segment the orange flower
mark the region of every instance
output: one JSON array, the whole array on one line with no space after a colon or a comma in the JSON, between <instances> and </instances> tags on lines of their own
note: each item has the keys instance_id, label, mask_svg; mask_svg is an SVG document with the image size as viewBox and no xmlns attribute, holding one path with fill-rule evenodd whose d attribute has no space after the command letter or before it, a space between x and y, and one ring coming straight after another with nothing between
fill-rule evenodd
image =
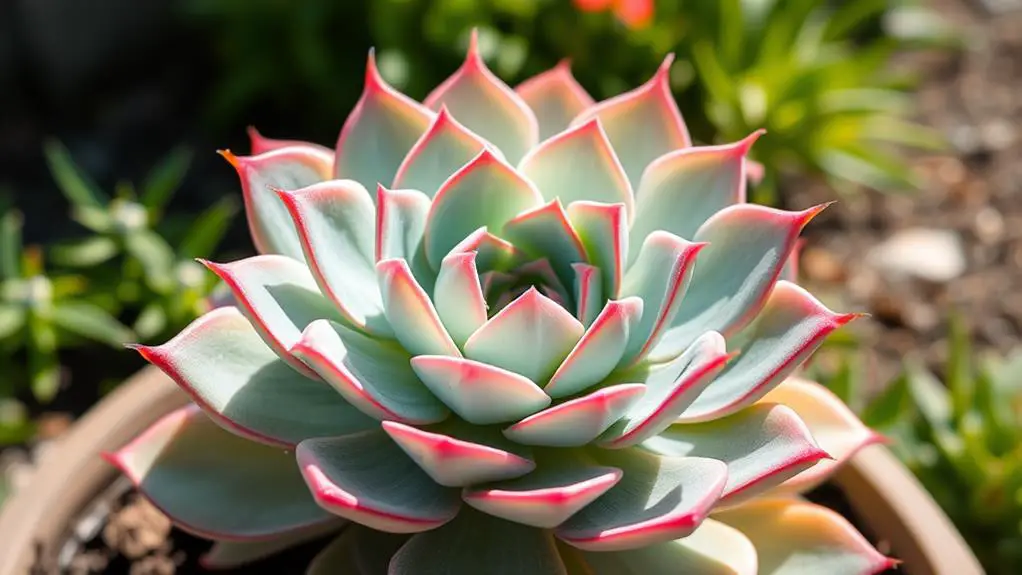
<instances>
[{"instance_id":1,"label":"orange flower","mask_svg":"<svg viewBox=\"0 0 1022 575\"><path fill-rule=\"evenodd\" d=\"M582 11L593 12L612 10L617 18L629 28L638 29L647 26L652 19L654 11L654 0L573 0L576 7Z\"/></svg>"}]
</instances>

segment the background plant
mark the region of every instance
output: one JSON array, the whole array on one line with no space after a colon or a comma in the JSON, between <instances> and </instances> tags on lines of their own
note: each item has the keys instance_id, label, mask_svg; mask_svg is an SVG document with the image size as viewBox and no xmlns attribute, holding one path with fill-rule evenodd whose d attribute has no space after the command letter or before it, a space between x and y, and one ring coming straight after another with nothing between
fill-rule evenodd
<instances>
[{"instance_id":1,"label":"background plant","mask_svg":"<svg viewBox=\"0 0 1022 575\"><path fill-rule=\"evenodd\" d=\"M939 146L937 135L909 121L910 106L905 93L913 79L892 72L887 63L895 53L926 46L947 45L953 38L935 15L906 2L801 0L730 0L719 2L660 2L651 23L636 30L623 26L611 12L581 13L567 0L478 0L459 2L432 0L384 0L366 4L311 0L298 9L280 0L214 0L189 3L191 16L214 32L224 73L210 104L210 117L222 122L241 115L251 119L254 106L301 110L303 131L322 143L334 138L321 118L342 119L356 100L360 61L358 52L336 50L336 38L342 34L350 44L376 45L383 75L405 93L421 98L457 61L471 27L481 24L480 41L484 57L497 73L515 83L568 57L579 80L599 99L611 96L645 79L659 65L659 54L675 51L679 58L672 71L672 85L695 140L707 143L734 141L763 126L772 134L755 153L768 168L765 185L758 187L759 201L774 202L777 176L785 172L816 172L844 190L857 183L884 190L909 189L916 184L896 148Z\"/></svg>"}]
</instances>

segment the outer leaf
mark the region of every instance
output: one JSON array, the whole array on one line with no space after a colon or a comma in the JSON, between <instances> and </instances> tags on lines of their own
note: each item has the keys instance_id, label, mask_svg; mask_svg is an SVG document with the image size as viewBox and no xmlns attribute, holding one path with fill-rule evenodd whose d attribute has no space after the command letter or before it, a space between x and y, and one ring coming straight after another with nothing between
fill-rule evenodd
<instances>
[{"instance_id":1,"label":"outer leaf","mask_svg":"<svg viewBox=\"0 0 1022 575\"><path fill-rule=\"evenodd\" d=\"M565 205L580 200L600 202L609 204L622 203L630 220L634 216L633 191L623 168L614 151L598 117L594 117L589 120L554 136L529 151L519 164L519 169L534 182L546 200L560 199Z\"/></svg>"},{"instance_id":2,"label":"outer leaf","mask_svg":"<svg viewBox=\"0 0 1022 575\"><path fill-rule=\"evenodd\" d=\"M486 148L474 159L453 175L442 185L433 202L427 221L425 235L426 254L429 261L436 270L444 256L480 226L497 231L518 214L542 203L541 196L533 184Z\"/></svg>"},{"instance_id":3,"label":"outer leaf","mask_svg":"<svg viewBox=\"0 0 1022 575\"><path fill-rule=\"evenodd\" d=\"M342 435L371 428L375 423L360 413L323 382L312 380L296 372L270 350L236 307L223 307L214 310L196 320L169 342L157 347L137 346L142 356L168 374L221 426L246 438L276 446L289 447L308 437Z\"/></svg>"},{"instance_id":4,"label":"outer leaf","mask_svg":"<svg viewBox=\"0 0 1022 575\"><path fill-rule=\"evenodd\" d=\"M479 52L477 34L473 29L466 60L456 72L431 92L424 101L425 105L435 111L445 105L455 117L471 130L494 144L505 154L509 161L516 164L538 141L538 126L536 118L531 109L504 83L487 68Z\"/></svg>"},{"instance_id":5,"label":"outer leaf","mask_svg":"<svg viewBox=\"0 0 1022 575\"><path fill-rule=\"evenodd\" d=\"M640 360L647 355L670 325L681 306L695 267L696 256L709 244L689 242L668 232L657 231L645 238L638 257L628 270L623 280L621 294L628 296L638 296L645 304L643 317L629 334L629 340L623 360L626 364Z\"/></svg>"},{"instance_id":6,"label":"outer leaf","mask_svg":"<svg viewBox=\"0 0 1022 575\"><path fill-rule=\"evenodd\" d=\"M694 240L711 244L701 254L689 288L671 327L649 356L652 361L663 361L677 355L697 337L708 330L719 331L729 337L750 322L764 305L802 228L827 205L822 205L800 212L789 212L755 205L741 204L726 208L709 219L696 233Z\"/></svg>"},{"instance_id":7,"label":"outer leaf","mask_svg":"<svg viewBox=\"0 0 1022 575\"><path fill-rule=\"evenodd\" d=\"M620 469L595 465L574 453L568 452L541 460L538 470L521 478L483 486L466 488L463 492L463 499L470 505L493 516L544 529L552 529L561 524L571 516L616 485L623 475Z\"/></svg>"},{"instance_id":8,"label":"outer leaf","mask_svg":"<svg viewBox=\"0 0 1022 575\"><path fill-rule=\"evenodd\" d=\"M433 120L434 114L414 101L395 90L384 81L377 69L374 52L370 50L367 62L365 83L361 97L347 118L339 136L336 146L336 161L333 165L333 174L335 178L355 180L367 189L376 189L377 185L391 186L399 166L412 147Z\"/></svg>"},{"instance_id":9,"label":"outer leaf","mask_svg":"<svg viewBox=\"0 0 1022 575\"><path fill-rule=\"evenodd\" d=\"M456 344L462 346L474 332L480 328L487 320L487 308L479 277L479 273L476 264L477 252L453 253L443 259L433 294L433 303L444 326Z\"/></svg>"},{"instance_id":10,"label":"outer leaf","mask_svg":"<svg viewBox=\"0 0 1022 575\"><path fill-rule=\"evenodd\" d=\"M620 300L609 301L562 363L544 388L545 392L555 398L564 397L579 392L600 382L618 366L633 332L644 312L643 299L632 297Z\"/></svg>"},{"instance_id":11,"label":"outer leaf","mask_svg":"<svg viewBox=\"0 0 1022 575\"><path fill-rule=\"evenodd\" d=\"M368 416L383 420L388 419L417 424L435 423L446 418L450 411L417 379L409 364L410 355L394 343L376 340L328 320L315 320L306 328L299 341L291 349L292 353L316 372L353 406Z\"/></svg>"},{"instance_id":12,"label":"outer leaf","mask_svg":"<svg viewBox=\"0 0 1022 575\"><path fill-rule=\"evenodd\" d=\"M475 575L483 573L490 575L567 575L550 532L531 528L466 509L453 521L437 529L414 536L393 556L388 573L392 575Z\"/></svg>"},{"instance_id":13,"label":"outer leaf","mask_svg":"<svg viewBox=\"0 0 1022 575\"><path fill-rule=\"evenodd\" d=\"M315 499L323 508L349 520L374 529L394 533L412 533L433 529L453 519L461 506L457 490L438 485L386 435L378 430L343 437L310 439L302 442L297 449L298 464Z\"/></svg>"},{"instance_id":14,"label":"outer leaf","mask_svg":"<svg viewBox=\"0 0 1022 575\"><path fill-rule=\"evenodd\" d=\"M460 357L461 353L443 324L428 295L415 279L407 263L401 259L381 260L377 265L377 274L387 319L393 326L397 340L413 355L438 354Z\"/></svg>"},{"instance_id":15,"label":"outer leaf","mask_svg":"<svg viewBox=\"0 0 1022 575\"><path fill-rule=\"evenodd\" d=\"M218 540L208 552L200 557L199 563L206 570L232 569L250 564L294 546L305 544L339 531L348 524L343 520L336 520L305 529L294 531L268 540L252 541L238 541Z\"/></svg>"},{"instance_id":16,"label":"outer leaf","mask_svg":"<svg viewBox=\"0 0 1022 575\"><path fill-rule=\"evenodd\" d=\"M260 253L277 253L303 261L304 255L292 219L274 189L296 190L327 180L332 172L333 156L315 148L294 146L282 148L250 157L238 157L225 150L220 152L236 169L241 180L246 215L254 244Z\"/></svg>"},{"instance_id":17,"label":"outer leaf","mask_svg":"<svg viewBox=\"0 0 1022 575\"><path fill-rule=\"evenodd\" d=\"M493 365L472 360L447 356L426 356L413 357L410 364L428 388L442 401L463 419L477 425L485 425L513 421L527 416L546 407L552 401L537 385L525 377Z\"/></svg>"},{"instance_id":18,"label":"outer leaf","mask_svg":"<svg viewBox=\"0 0 1022 575\"><path fill-rule=\"evenodd\" d=\"M646 368L648 372L643 376L647 391L623 417L602 436L599 442L604 447L618 449L635 445L668 428L675 419L714 379L733 355L726 354L724 338L715 332L707 332L679 357L667 364ZM622 378L636 377L643 374L626 374Z\"/></svg>"},{"instance_id":19,"label":"outer leaf","mask_svg":"<svg viewBox=\"0 0 1022 575\"><path fill-rule=\"evenodd\" d=\"M323 549L310 564L304 575L381 575L386 573L391 557L408 539L409 535L393 534L375 530L353 523L337 538Z\"/></svg>"},{"instance_id":20,"label":"outer leaf","mask_svg":"<svg viewBox=\"0 0 1022 575\"><path fill-rule=\"evenodd\" d=\"M745 156L752 145L764 131L760 130L739 142L721 146L692 147L674 151L655 160L644 173L637 192L636 213L630 239L633 251L629 259L634 260L643 239L654 231L663 230L684 238L693 238L700 226L717 212L731 205L744 202L747 182Z\"/></svg>"},{"instance_id":21,"label":"outer leaf","mask_svg":"<svg viewBox=\"0 0 1022 575\"><path fill-rule=\"evenodd\" d=\"M678 573L706 575L758 575L756 547L738 530L712 519L705 519L693 533L683 538L631 550L606 553L586 553L594 575L648 575L654 573Z\"/></svg>"},{"instance_id":22,"label":"outer leaf","mask_svg":"<svg viewBox=\"0 0 1022 575\"><path fill-rule=\"evenodd\" d=\"M775 404L758 404L727 417L701 424L677 424L644 442L643 447L664 455L707 457L725 462L728 466L728 479L721 501L731 504L740 499L744 500L774 486L829 457L817 444L807 427L793 410L786 406Z\"/></svg>"},{"instance_id":23,"label":"outer leaf","mask_svg":"<svg viewBox=\"0 0 1022 575\"><path fill-rule=\"evenodd\" d=\"M464 439L450 434L419 429L392 421L386 421L381 425L394 442L436 482L447 487L459 487L513 478L529 473L536 467L533 461L502 448L498 445L490 445L474 438Z\"/></svg>"},{"instance_id":24,"label":"outer leaf","mask_svg":"<svg viewBox=\"0 0 1022 575\"><path fill-rule=\"evenodd\" d=\"M318 375L290 352L291 348L301 339L302 331L312 322L318 319L341 319L333 305L321 294L314 278L305 264L284 256L270 254L256 256L224 264L200 260L229 286L242 311L263 340L278 356L298 371L314 379L319 379Z\"/></svg>"},{"instance_id":25,"label":"outer leaf","mask_svg":"<svg viewBox=\"0 0 1022 575\"><path fill-rule=\"evenodd\" d=\"M489 143L462 125L453 117L445 106L442 106L429 128L417 141L400 165L394 178L394 187L409 188L422 191L430 198L434 197L444 182L453 174L479 154ZM490 149L500 154L495 148Z\"/></svg>"},{"instance_id":26,"label":"outer leaf","mask_svg":"<svg viewBox=\"0 0 1022 575\"><path fill-rule=\"evenodd\" d=\"M825 337L839 327L856 318L859 314L835 314L797 285L782 281L777 284L756 321L748 327L746 338L740 334L736 338L744 342L741 354L694 403L681 414L679 421L690 422L712 420L737 411L759 399L802 364L822 343Z\"/></svg>"},{"instance_id":27,"label":"outer leaf","mask_svg":"<svg viewBox=\"0 0 1022 575\"><path fill-rule=\"evenodd\" d=\"M332 180L290 192L281 192L280 197L290 212L301 240L301 245L310 268L323 293L333 301L346 321L355 327L376 335L388 336L394 333L384 315L382 297L376 284L374 223L376 219L372 200L365 188L352 180Z\"/></svg>"},{"instance_id":28,"label":"outer leaf","mask_svg":"<svg viewBox=\"0 0 1022 575\"><path fill-rule=\"evenodd\" d=\"M316 148L322 152L332 157L334 153L333 150L321 145L299 140L289 140L268 138L264 136L253 126L249 126L246 130L250 140L251 150L251 154L255 155L285 147L300 146L307 146Z\"/></svg>"},{"instance_id":29,"label":"outer leaf","mask_svg":"<svg viewBox=\"0 0 1022 575\"><path fill-rule=\"evenodd\" d=\"M832 459L821 461L816 465L785 482L779 489L784 492L804 492L820 484L863 447L882 441L882 437L865 426L837 396L818 383L796 378L789 378L765 395L759 402L780 403L794 410L805 423L813 437Z\"/></svg>"},{"instance_id":30,"label":"outer leaf","mask_svg":"<svg viewBox=\"0 0 1022 575\"><path fill-rule=\"evenodd\" d=\"M766 575L792 575L806 573L826 573L869 574L878 573L893 566L894 562L879 553L840 515L821 506L792 499L759 499L714 515L714 518L740 530L756 547L759 563L759 573Z\"/></svg>"},{"instance_id":31,"label":"outer leaf","mask_svg":"<svg viewBox=\"0 0 1022 575\"><path fill-rule=\"evenodd\" d=\"M693 457L681 458L661 457L638 450L603 450L594 452L598 463L623 470L624 476L613 488L577 513L554 531L558 537L574 546L587 551L616 551L638 548L687 536L694 531L705 518L721 494L726 481L726 465L719 461Z\"/></svg>"},{"instance_id":32,"label":"outer leaf","mask_svg":"<svg viewBox=\"0 0 1022 575\"><path fill-rule=\"evenodd\" d=\"M506 369L522 375L539 384L545 384L582 337L585 328L570 313L549 298L542 295L533 287L501 310L469 338L464 347L466 357Z\"/></svg>"},{"instance_id":33,"label":"outer leaf","mask_svg":"<svg viewBox=\"0 0 1022 575\"><path fill-rule=\"evenodd\" d=\"M123 472L153 504L187 530L205 537L222 539L245 540L270 538L300 531L331 521L331 517L317 506L310 496L290 455L285 451L243 439L222 430L193 405L172 412L115 454L106 454L105 458Z\"/></svg>"},{"instance_id":34,"label":"outer leaf","mask_svg":"<svg viewBox=\"0 0 1022 575\"><path fill-rule=\"evenodd\" d=\"M579 125L595 116L600 119L634 189L638 187L642 173L653 160L671 151L691 145L687 129L670 90L669 72L675 56L668 55L656 73L647 83L629 92L599 103L583 112L572 121L572 125Z\"/></svg>"},{"instance_id":35,"label":"outer leaf","mask_svg":"<svg viewBox=\"0 0 1022 575\"><path fill-rule=\"evenodd\" d=\"M570 62L566 59L560 61L555 67L526 80L516 87L515 91L533 111L538 119L540 140L544 140L566 129L573 118L594 104L593 99L575 79L570 70Z\"/></svg>"},{"instance_id":36,"label":"outer leaf","mask_svg":"<svg viewBox=\"0 0 1022 575\"><path fill-rule=\"evenodd\" d=\"M621 204L606 204L584 201L579 201L567 206L569 220L581 239L590 263L601 269L602 289L603 297L614 299L618 297L625 270L626 257L628 252L628 223L625 206Z\"/></svg>"}]
</instances>

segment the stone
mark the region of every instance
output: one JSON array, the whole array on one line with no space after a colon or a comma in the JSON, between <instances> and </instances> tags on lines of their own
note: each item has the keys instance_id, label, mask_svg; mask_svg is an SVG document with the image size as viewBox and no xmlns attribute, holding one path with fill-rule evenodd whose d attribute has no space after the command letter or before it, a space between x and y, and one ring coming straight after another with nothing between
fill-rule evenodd
<instances>
[{"instance_id":1,"label":"stone","mask_svg":"<svg viewBox=\"0 0 1022 575\"><path fill-rule=\"evenodd\" d=\"M960 236L953 230L925 228L910 228L899 232L870 250L867 256L868 264L889 277L909 277L936 283L944 283L960 276L966 271L967 264L964 246Z\"/></svg>"}]
</instances>

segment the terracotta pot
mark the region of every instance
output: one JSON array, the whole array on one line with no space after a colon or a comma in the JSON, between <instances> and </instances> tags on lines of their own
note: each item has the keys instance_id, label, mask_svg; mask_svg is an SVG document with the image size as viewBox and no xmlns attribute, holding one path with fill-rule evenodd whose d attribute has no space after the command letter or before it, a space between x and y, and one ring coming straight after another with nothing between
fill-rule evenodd
<instances>
[{"instance_id":1,"label":"terracotta pot","mask_svg":"<svg viewBox=\"0 0 1022 575\"><path fill-rule=\"evenodd\" d=\"M186 403L189 399L168 378L154 367L143 370L98 404L71 429L42 459L27 484L6 503L0 515L0 575L23 575L28 573L37 552L52 558L64 538L69 525L90 502L116 478L117 472L99 457L99 452L117 449L161 416ZM949 520L911 474L883 446L873 446L862 451L836 476L836 482L871 529L880 537L891 542L894 555L904 560L902 570L910 575L979 575L984 573L975 558Z\"/></svg>"}]
</instances>

